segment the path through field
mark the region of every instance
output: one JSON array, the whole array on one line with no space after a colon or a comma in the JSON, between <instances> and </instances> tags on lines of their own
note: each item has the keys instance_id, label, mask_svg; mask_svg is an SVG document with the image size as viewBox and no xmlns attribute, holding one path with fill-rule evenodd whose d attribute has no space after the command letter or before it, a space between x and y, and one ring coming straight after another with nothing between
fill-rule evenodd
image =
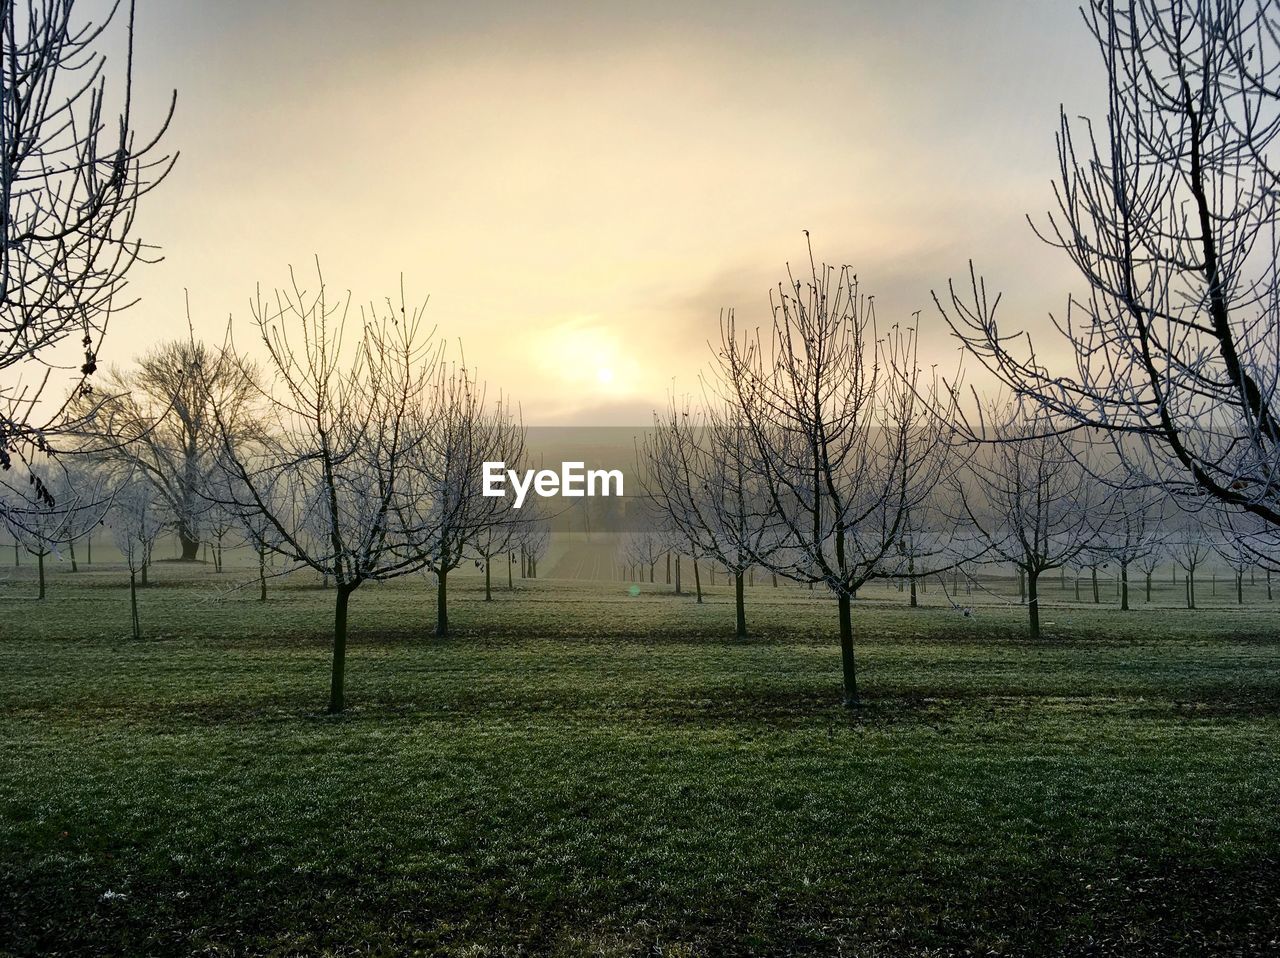
<instances>
[{"instance_id":1,"label":"path through field","mask_svg":"<svg viewBox=\"0 0 1280 958\"><path fill-rule=\"evenodd\" d=\"M616 578L617 537L607 535L596 535L590 538L580 535L562 536L564 541L553 544L550 564L544 571L540 568L540 578L579 580L611 580Z\"/></svg>"}]
</instances>

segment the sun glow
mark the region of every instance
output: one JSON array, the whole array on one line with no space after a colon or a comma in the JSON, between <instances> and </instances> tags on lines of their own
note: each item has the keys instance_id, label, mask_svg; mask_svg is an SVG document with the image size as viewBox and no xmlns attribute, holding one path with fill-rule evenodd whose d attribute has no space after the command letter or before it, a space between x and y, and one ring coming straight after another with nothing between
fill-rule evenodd
<instances>
[{"instance_id":1,"label":"sun glow","mask_svg":"<svg viewBox=\"0 0 1280 958\"><path fill-rule=\"evenodd\" d=\"M624 340L617 331L602 324L594 317L582 317L561 323L539 338L537 350L538 366L565 384L598 396L615 398L634 391L638 371L636 358L627 355Z\"/></svg>"}]
</instances>

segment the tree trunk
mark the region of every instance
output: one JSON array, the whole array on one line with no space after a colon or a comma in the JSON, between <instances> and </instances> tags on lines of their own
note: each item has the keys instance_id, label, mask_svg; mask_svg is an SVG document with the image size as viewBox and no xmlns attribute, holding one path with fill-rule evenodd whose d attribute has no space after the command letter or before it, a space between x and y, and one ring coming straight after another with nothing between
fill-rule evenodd
<instances>
[{"instance_id":1,"label":"tree trunk","mask_svg":"<svg viewBox=\"0 0 1280 958\"><path fill-rule=\"evenodd\" d=\"M88 535L86 538L86 565L92 565L92 535Z\"/></svg>"},{"instance_id":2,"label":"tree trunk","mask_svg":"<svg viewBox=\"0 0 1280 958\"><path fill-rule=\"evenodd\" d=\"M1150 604L1151 600L1152 586L1152 572L1148 571L1145 577L1146 592L1145 597L1145 601Z\"/></svg>"},{"instance_id":3,"label":"tree trunk","mask_svg":"<svg viewBox=\"0 0 1280 958\"><path fill-rule=\"evenodd\" d=\"M1077 571L1074 582L1075 598L1076 602L1080 601L1080 577Z\"/></svg>"},{"instance_id":4,"label":"tree trunk","mask_svg":"<svg viewBox=\"0 0 1280 958\"><path fill-rule=\"evenodd\" d=\"M838 598L838 602L844 695L844 704L846 708L857 709L860 705L857 687L850 602L850 597L842 592Z\"/></svg>"},{"instance_id":5,"label":"tree trunk","mask_svg":"<svg viewBox=\"0 0 1280 958\"><path fill-rule=\"evenodd\" d=\"M44 553L37 554L38 578L38 599L43 600L46 596L46 583L45 572Z\"/></svg>"},{"instance_id":6,"label":"tree trunk","mask_svg":"<svg viewBox=\"0 0 1280 958\"><path fill-rule=\"evenodd\" d=\"M681 557L676 554L674 568L674 591L677 596L683 595L682 589L681 570Z\"/></svg>"},{"instance_id":7,"label":"tree trunk","mask_svg":"<svg viewBox=\"0 0 1280 958\"><path fill-rule=\"evenodd\" d=\"M1241 570L1236 577L1236 588L1238 605L1243 605L1243 573Z\"/></svg>"},{"instance_id":8,"label":"tree trunk","mask_svg":"<svg viewBox=\"0 0 1280 958\"><path fill-rule=\"evenodd\" d=\"M1122 563L1120 569L1121 573L1120 578L1121 604L1120 607L1122 611L1129 611L1129 603L1128 570L1127 563Z\"/></svg>"},{"instance_id":9,"label":"tree trunk","mask_svg":"<svg viewBox=\"0 0 1280 958\"><path fill-rule=\"evenodd\" d=\"M1041 635L1038 601L1038 580L1039 572L1030 570L1027 574L1028 598L1027 602L1029 613L1030 636L1033 641L1039 640Z\"/></svg>"},{"instance_id":10,"label":"tree trunk","mask_svg":"<svg viewBox=\"0 0 1280 958\"><path fill-rule=\"evenodd\" d=\"M508 590L512 592L514 588L513 579L513 554L509 552L507 553L508 563Z\"/></svg>"},{"instance_id":11,"label":"tree trunk","mask_svg":"<svg viewBox=\"0 0 1280 958\"><path fill-rule=\"evenodd\" d=\"M79 572L75 550L74 539L68 543L71 572L75 573Z\"/></svg>"},{"instance_id":12,"label":"tree trunk","mask_svg":"<svg viewBox=\"0 0 1280 958\"><path fill-rule=\"evenodd\" d=\"M491 582L491 561L486 557L484 566L485 576L485 601L492 601Z\"/></svg>"},{"instance_id":13,"label":"tree trunk","mask_svg":"<svg viewBox=\"0 0 1280 958\"><path fill-rule=\"evenodd\" d=\"M666 582L667 586L672 584L672 574L671 555L669 551L665 558L665 563L666 568L665 570Z\"/></svg>"},{"instance_id":14,"label":"tree trunk","mask_svg":"<svg viewBox=\"0 0 1280 958\"><path fill-rule=\"evenodd\" d=\"M148 578L149 562L143 564L141 568L141 580L140 585L144 588L148 587L149 583Z\"/></svg>"},{"instance_id":15,"label":"tree trunk","mask_svg":"<svg viewBox=\"0 0 1280 958\"><path fill-rule=\"evenodd\" d=\"M1187 598L1187 608L1193 610L1196 608L1195 603L1195 590L1194 573L1192 569L1188 574L1186 578Z\"/></svg>"},{"instance_id":16,"label":"tree trunk","mask_svg":"<svg viewBox=\"0 0 1280 958\"><path fill-rule=\"evenodd\" d=\"M349 597L356 586L338 584L335 606L331 685L328 712L332 714L342 713L345 706L345 660Z\"/></svg>"},{"instance_id":17,"label":"tree trunk","mask_svg":"<svg viewBox=\"0 0 1280 958\"><path fill-rule=\"evenodd\" d=\"M446 637L448 633L447 588L447 570L443 570L438 573L437 604L437 620L435 632L436 637Z\"/></svg>"},{"instance_id":18,"label":"tree trunk","mask_svg":"<svg viewBox=\"0 0 1280 958\"><path fill-rule=\"evenodd\" d=\"M1020 603L1026 603L1027 599L1026 578L1024 570L1019 570L1017 574L1018 580L1019 597Z\"/></svg>"},{"instance_id":19,"label":"tree trunk","mask_svg":"<svg viewBox=\"0 0 1280 958\"><path fill-rule=\"evenodd\" d=\"M697 604L703 604L703 596L700 578L700 574L696 557L693 561L693 568L695 579L695 587Z\"/></svg>"},{"instance_id":20,"label":"tree trunk","mask_svg":"<svg viewBox=\"0 0 1280 958\"><path fill-rule=\"evenodd\" d=\"M266 567L265 557L266 553L265 548L258 549L260 593L259 601L264 602L267 600Z\"/></svg>"},{"instance_id":21,"label":"tree trunk","mask_svg":"<svg viewBox=\"0 0 1280 958\"><path fill-rule=\"evenodd\" d=\"M136 575L131 569L130 574L130 595L132 636L136 640L141 638L140 622L139 618L137 598L137 586Z\"/></svg>"},{"instance_id":22,"label":"tree trunk","mask_svg":"<svg viewBox=\"0 0 1280 958\"><path fill-rule=\"evenodd\" d=\"M1091 575L1091 579L1092 595L1094 604L1100 604L1100 599L1098 583L1097 568L1094 567L1090 569Z\"/></svg>"},{"instance_id":23,"label":"tree trunk","mask_svg":"<svg viewBox=\"0 0 1280 958\"><path fill-rule=\"evenodd\" d=\"M734 575L735 583L735 614L736 636L740 638L746 638L748 633L746 624L744 594L744 587L743 574L741 570L737 570Z\"/></svg>"},{"instance_id":24,"label":"tree trunk","mask_svg":"<svg viewBox=\"0 0 1280 958\"><path fill-rule=\"evenodd\" d=\"M184 524L178 524L178 536L181 548L181 561L195 561L199 555L200 540L193 531Z\"/></svg>"}]
</instances>

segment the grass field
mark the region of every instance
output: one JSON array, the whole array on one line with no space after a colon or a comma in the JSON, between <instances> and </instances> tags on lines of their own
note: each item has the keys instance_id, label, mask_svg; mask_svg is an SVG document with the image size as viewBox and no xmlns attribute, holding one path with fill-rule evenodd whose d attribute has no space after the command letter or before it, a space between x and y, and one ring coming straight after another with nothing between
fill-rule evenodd
<instances>
[{"instance_id":1,"label":"grass field","mask_svg":"<svg viewBox=\"0 0 1280 958\"><path fill-rule=\"evenodd\" d=\"M118 569L54 574L46 602L34 602L29 564L0 584L0 953L201 954L702 955L836 953L855 955L1226 955L1280 953L1280 613L1254 585L1242 610L1220 581L1212 610L1060 604L1050 588L1045 642L1027 643L1023 609L993 596L974 596L971 617L946 608L935 586L916 610L883 585L867 589L855 612L866 707L856 715L841 709L833 604L802 590L757 585L748 596L753 639L736 642L723 581L702 607L656 584L631 597L622 583L537 581L483 604L475 576L456 580L452 639L430 639L432 591L424 580L363 588L353 598L347 715L325 718L331 594L302 581L275 583L265 605L202 569L159 563L141 601L145 640L128 641L128 606ZM1157 605L1182 598L1165 576Z\"/></svg>"}]
</instances>

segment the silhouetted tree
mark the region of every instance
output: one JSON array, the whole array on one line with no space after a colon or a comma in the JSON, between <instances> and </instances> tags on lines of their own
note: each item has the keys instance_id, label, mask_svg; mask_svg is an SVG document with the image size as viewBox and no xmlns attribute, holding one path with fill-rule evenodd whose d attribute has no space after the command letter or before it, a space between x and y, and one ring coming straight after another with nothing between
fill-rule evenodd
<instances>
[{"instance_id":1,"label":"silhouetted tree","mask_svg":"<svg viewBox=\"0 0 1280 958\"><path fill-rule=\"evenodd\" d=\"M723 323L718 371L726 393L732 396L752 446L753 472L763 479L770 500L771 536L780 546L767 560L767 567L793 581L825 585L837 601L845 705L859 706L851 603L858 589L879 571L900 540L908 515L941 479L946 469L944 430L921 397L928 390L915 361L916 331L895 325L881 339L872 304L850 267L819 266L811 253L800 280L791 273L772 295L772 324L764 334L740 331L731 311Z\"/></svg>"},{"instance_id":2,"label":"silhouetted tree","mask_svg":"<svg viewBox=\"0 0 1280 958\"><path fill-rule=\"evenodd\" d=\"M110 315L128 306L124 293L128 272L136 262L147 259L147 248L133 233L138 200L166 176L172 160L157 153L157 145L172 116L172 102L154 138L139 141L132 122L134 3L125 3L123 69L110 67L105 52L111 23L122 4L112 4L98 24L76 19L76 0L0 2L0 354L0 471L8 472L17 461L29 465L55 451L67 424L68 403L52 399L46 389L55 370L74 370L70 398L88 394ZM32 474L0 484L0 512L44 500L44 488L38 476ZM112 119L107 112L108 80L114 78L120 113Z\"/></svg>"},{"instance_id":3,"label":"silhouetted tree","mask_svg":"<svg viewBox=\"0 0 1280 958\"><path fill-rule=\"evenodd\" d=\"M1102 498L1080 461L1086 450L1073 448L1044 421L1044 414L1017 402L990 402L976 430L985 444L966 464L955 485L963 520L987 547L989 558L1010 564L1025 577L1031 639L1040 639L1039 577L1045 572L1076 561L1092 541L1103 519L1098 510Z\"/></svg>"},{"instance_id":4,"label":"silhouetted tree","mask_svg":"<svg viewBox=\"0 0 1280 958\"><path fill-rule=\"evenodd\" d=\"M1280 406L1280 171L1274 150L1280 130L1280 36L1276 4L1193 0L1100 0L1081 8L1101 56L1108 106L1105 122L1073 121L1063 108L1058 132L1059 180L1055 187L1056 209L1038 231L1047 242L1065 252L1089 286L1087 296L1071 299L1057 330L1075 362L1070 370L1051 367L1029 339L997 323L998 297L988 302L983 282L971 273L972 302L961 302L954 289L943 311L956 334L1001 382L1049 414L1042 421L1058 429L1086 428L1113 439L1117 451L1138 481L1161 482L1196 508L1204 494L1280 527Z\"/></svg>"},{"instance_id":5,"label":"silhouetted tree","mask_svg":"<svg viewBox=\"0 0 1280 958\"><path fill-rule=\"evenodd\" d=\"M406 478L412 462L427 438L425 414L439 354L423 331L423 306L409 309L404 296L359 310L357 335L345 335L352 297L331 298L318 267L315 291L304 289L291 269L290 285L267 299L259 293L251 304L254 324L269 358L260 404L265 426L257 443L241 443L237 421L213 405L221 442L220 456L230 476L225 504L244 516L259 513L272 528L271 549L290 562L314 569L333 581L336 588L329 712L341 712L345 704L345 657L350 597L362 585L420 571L424 563L418 529L402 526L398 516L413 493Z\"/></svg>"},{"instance_id":6,"label":"silhouetted tree","mask_svg":"<svg viewBox=\"0 0 1280 958\"><path fill-rule=\"evenodd\" d=\"M437 586L435 635L442 638L449 634L447 577L472 553L484 531L519 516L507 498L483 496L483 462L504 461L513 469L523 458L524 430L510 405L501 398L488 402L484 386L464 364L442 365L428 400L428 420L417 426L424 439L415 447L405 479L413 493L397 504L399 522L413 532L422 568L434 574Z\"/></svg>"},{"instance_id":7,"label":"silhouetted tree","mask_svg":"<svg viewBox=\"0 0 1280 958\"><path fill-rule=\"evenodd\" d=\"M747 636L743 578L752 565L766 561L777 548L780 528L771 515L772 503L767 482L757 465L757 448L732 396L726 398L711 394L699 408L673 399L662 414L655 414L655 428L647 434L641 452L646 468L646 494L695 557L704 557L723 566L734 582L735 632L740 639Z\"/></svg>"}]
</instances>

